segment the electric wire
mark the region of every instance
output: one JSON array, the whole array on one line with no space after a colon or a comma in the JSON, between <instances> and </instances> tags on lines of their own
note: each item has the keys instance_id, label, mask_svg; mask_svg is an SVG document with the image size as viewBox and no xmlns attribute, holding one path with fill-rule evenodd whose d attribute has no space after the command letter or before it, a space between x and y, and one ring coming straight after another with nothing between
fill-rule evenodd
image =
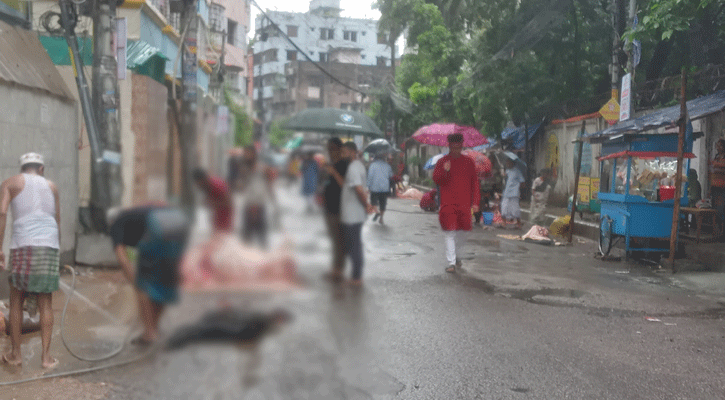
<instances>
[{"instance_id":1,"label":"electric wire","mask_svg":"<svg viewBox=\"0 0 725 400\"><path fill-rule=\"evenodd\" d=\"M348 89L352 91L363 95L364 96L369 96L369 93L364 92L358 89L352 87L343 82L312 59L309 55L296 44L267 14L257 3L255 0L250 0L260 12L281 35L298 51L310 62L318 69L326 75L335 82Z\"/></svg>"}]
</instances>

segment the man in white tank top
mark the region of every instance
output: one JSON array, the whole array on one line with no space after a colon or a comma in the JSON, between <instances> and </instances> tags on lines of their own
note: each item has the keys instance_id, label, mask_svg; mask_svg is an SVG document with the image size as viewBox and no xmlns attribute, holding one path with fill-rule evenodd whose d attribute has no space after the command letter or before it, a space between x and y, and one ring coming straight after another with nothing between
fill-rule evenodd
<instances>
[{"instance_id":1,"label":"man in white tank top","mask_svg":"<svg viewBox=\"0 0 725 400\"><path fill-rule=\"evenodd\" d=\"M42 156L36 153L27 153L20 158L21 173L4 181L0 187L0 268L6 270L5 257L2 251L8 211L12 206L13 216L10 261L10 311L11 351L2 355L3 362L16 366L22 365L21 345L22 313L23 302L29 294L37 295L40 318L42 347L41 362L43 368L52 368L59 362L49 354L53 323L52 293L58 289L59 281L59 248L60 204L58 190L54 183L44 178L44 162Z\"/></svg>"}]
</instances>

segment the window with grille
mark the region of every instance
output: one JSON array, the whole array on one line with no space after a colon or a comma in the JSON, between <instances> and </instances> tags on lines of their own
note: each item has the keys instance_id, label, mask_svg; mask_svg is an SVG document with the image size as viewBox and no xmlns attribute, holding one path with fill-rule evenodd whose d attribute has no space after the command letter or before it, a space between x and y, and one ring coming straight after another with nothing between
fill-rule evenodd
<instances>
[{"instance_id":1,"label":"window with grille","mask_svg":"<svg viewBox=\"0 0 725 400\"><path fill-rule=\"evenodd\" d=\"M329 54L324 52L320 52L319 55L319 61L322 62L328 62L329 60Z\"/></svg>"},{"instance_id":2,"label":"window with grille","mask_svg":"<svg viewBox=\"0 0 725 400\"><path fill-rule=\"evenodd\" d=\"M179 13L170 13L169 16L169 23L177 32L181 33L181 14Z\"/></svg>"},{"instance_id":3,"label":"window with grille","mask_svg":"<svg viewBox=\"0 0 725 400\"><path fill-rule=\"evenodd\" d=\"M211 3L209 10L209 26L212 31L220 32L223 31L226 25L225 20L225 7L219 4Z\"/></svg>"},{"instance_id":4,"label":"window with grille","mask_svg":"<svg viewBox=\"0 0 725 400\"><path fill-rule=\"evenodd\" d=\"M320 31L320 39L323 40L333 40L334 38L334 29L325 28L321 28Z\"/></svg>"},{"instance_id":5,"label":"window with grille","mask_svg":"<svg viewBox=\"0 0 725 400\"><path fill-rule=\"evenodd\" d=\"M298 27L296 26L287 25L287 36L292 37L297 37L298 35Z\"/></svg>"},{"instance_id":6,"label":"window with grille","mask_svg":"<svg viewBox=\"0 0 725 400\"><path fill-rule=\"evenodd\" d=\"M297 60L297 51L295 50L287 50L287 61L293 61Z\"/></svg>"},{"instance_id":7,"label":"window with grille","mask_svg":"<svg viewBox=\"0 0 725 400\"><path fill-rule=\"evenodd\" d=\"M237 28L238 24L235 20L228 19L227 22L227 43L231 45L236 45L237 33Z\"/></svg>"},{"instance_id":8,"label":"window with grille","mask_svg":"<svg viewBox=\"0 0 725 400\"><path fill-rule=\"evenodd\" d=\"M348 41L357 42L357 32L355 31L343 31L343 39Z\"/></svg>"}]
</instances>

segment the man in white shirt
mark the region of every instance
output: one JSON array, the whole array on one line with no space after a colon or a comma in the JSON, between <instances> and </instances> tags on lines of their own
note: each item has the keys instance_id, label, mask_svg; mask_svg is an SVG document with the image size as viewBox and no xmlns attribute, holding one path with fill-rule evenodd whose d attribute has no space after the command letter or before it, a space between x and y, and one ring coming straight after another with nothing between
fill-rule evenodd
<instances>
[{"instance_id":1,"label":"man in white shirt","mask_svg":"<svg viewBox=\"0 0 725 400\"><path fill-rule=\"evenodd\" d=\"M22 365L21 344L21 334L23 318L22 308L24 301L32 295L36 295L40 314L41 340L41 364L43 368L53 368L59 361L49 354L53 328L52 294L59 289L60 198L57 186L52 182L44 178L44 161L42 155L35 153L27 153L20 158L21 173L5 180L0 187L0 268L6 270L5 257L2 251L8 211L12 207L14 221L11 240L10 267L10 313L9 318L11 345L11 350L2 355L3 362L16 366Z\"/></svg>"},{"instance_id":2,"label":"man in white shirt","mask_svg":"<svg viewBox=\"0 0 725 400\"><path fill-rule=\"evenodd\" d=\"M367 218L367 214L375 212L375 208L367 201L368 197L365 189L366 181L366 172L365 167L357 157L357 147L354 142L348 142L343 145L343 152L342 156L350 161L344 180L333 168L328 168L328 172L342 185L340 217L342 225L343 247L344 255L350 255L353 265L351 285L358 286L362 284L363 250L361 234L363 224Z\"/></svg>"}]
</instances>

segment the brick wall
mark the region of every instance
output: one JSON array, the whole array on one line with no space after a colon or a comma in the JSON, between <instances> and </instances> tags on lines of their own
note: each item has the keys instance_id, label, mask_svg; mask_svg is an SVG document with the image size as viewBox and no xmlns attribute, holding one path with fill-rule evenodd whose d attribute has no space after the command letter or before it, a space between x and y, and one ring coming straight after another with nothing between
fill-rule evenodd
<instances>
[{"instance_id":1,"label":"brick wall","mask_svg":"<svg viewBox=\"0 0 725 400\"><path fill-rule=\"evenodd\" d=\"M135 138L134 155L133 203L137 204L153 200L161 200L166 198L167 177L166 179L168 138L169 126L167 119L167 88L147 76L132 74L132 83L131 128Z\"/></svg>"}]
</instances>

